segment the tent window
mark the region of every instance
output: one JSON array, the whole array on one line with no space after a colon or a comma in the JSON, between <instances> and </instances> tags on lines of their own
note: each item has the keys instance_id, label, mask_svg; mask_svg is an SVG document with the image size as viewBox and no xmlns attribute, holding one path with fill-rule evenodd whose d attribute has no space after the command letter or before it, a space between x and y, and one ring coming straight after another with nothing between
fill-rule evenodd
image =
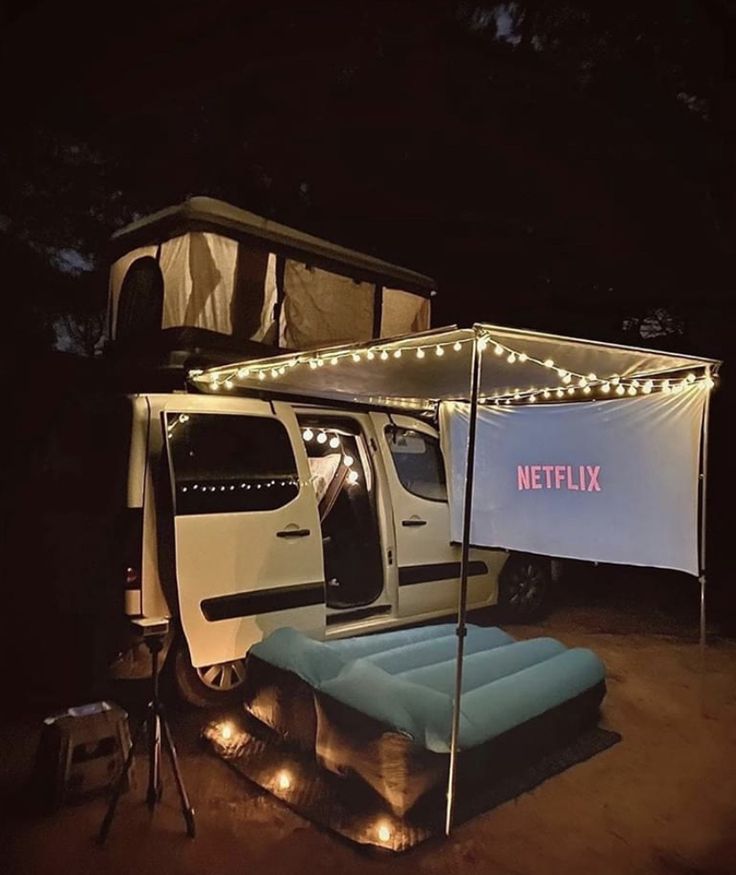
<instances>
[{"instance_id":1,"label":"tent window","mask_svg":"<svg viewBox=\"0 0 736 875\"><path fill-rule=\"evenodd\" d=\"M417 431L393 426L386 429L386 436L398 477L405 489L418 497L435 501L447 501L447 494L445 470L439 442L436 438Z\"/></svg>"},{"instance_id":2,"label":"tent window","mask_svg":"<svg viewBox=\"0 0 736 875\"><path fill-rule=\"evenodd\" d=\"M123 342L151 335L161 330L162 323L164 288L163 276L157 260L151 256L144 256L135 260L130 266L122 283L118 305L116 339Z\"/></svg>"},{"instance_id":3,"label":"tent window","mask_svg":"<svg viewBox=\"0 0 736 875\"><path fill-rule=\"evenodd\" d=\"M282 507L294 499L299 491L298 473L290 438L283 424L273 418L235 415L168 413L166 417L167 436L174 473L175 497L175 511L177 515L242 512L272 510Z\"/></svg>"}]
</instances>

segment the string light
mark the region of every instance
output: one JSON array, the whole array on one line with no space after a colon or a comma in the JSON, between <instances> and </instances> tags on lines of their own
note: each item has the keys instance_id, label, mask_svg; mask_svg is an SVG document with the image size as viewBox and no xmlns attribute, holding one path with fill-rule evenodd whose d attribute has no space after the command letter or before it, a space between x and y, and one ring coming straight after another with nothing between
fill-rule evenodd
<instances>
[{"instance_id":1,"label":"string light","mask_svg":"<svg viewBox=\"0 0 736 875\"><path fill-rule=\"evenodd\" d=\"M189 372L190 378L208 382L210 390L234 389L235 381L255 377L262 382L268 375L274 380L286 374L287 369L308 365L312 371L322 367L327 361L333 367L349 357L354 362L381 360L385 362L391 357L401 359L403 351L413 349L417 359L425 359L428 351L433 348L437 358L443 358L447 346L460 353L464 345L475 342L481 353L490 343L496 356L503 356L508 364L529 362L558 373L562 386L525 390L515 389L493 395L493 403L508 403L509 400L535 402L540 399L561 398L566 394L573 397L578 387L584 396L589 397L596 391L603 395L609 395L613 389L617 396L650 395L653 391L680 392L694 385L712 389L716 382L708 375L698 375L691 371L676 380L665 378L622 377L617 373L600 379L594 371L584 374L558 366L551 357L537 358L523 350L513 349L486 333L465 338L438 342L427 346L415 346L411 342L399 347L391 343L386 347L379 344L365 349L346 349L317 354L294 354L286 361L249 362L247 366L239 365L208 372L197 369ZM420 410L432 410L437 401L432 399L414 399L382 397L368 399L372 403L400 406ZM485 404L490 400L481 395L480 403Z\"/></svg>"},{"instance_id":2,"label":"string light","mask_svg":"<svg viewBox=\"0 0 736 875\"><path fill-rule=\"evenodd\" d=\"M307 442L311 441L314 437L314 433L309 427L303 431L302 436L304 441Z\"/></svg>"},{"instance_id":3,"label":"string light","mask_svg":"<svg viewBox=\"0 0 736 875\"><path fill-rule=\"evenodd\" d=\"M340 445L340 440L337 435L333 435L329 440L329 446L333 449L337 449Z\"/></svg>"}]
</instances>

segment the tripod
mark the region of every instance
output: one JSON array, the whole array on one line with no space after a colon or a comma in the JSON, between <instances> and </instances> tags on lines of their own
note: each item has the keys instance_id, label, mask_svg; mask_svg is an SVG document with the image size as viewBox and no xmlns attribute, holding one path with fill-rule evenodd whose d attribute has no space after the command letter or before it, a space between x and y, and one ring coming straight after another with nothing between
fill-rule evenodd
<instances>
[{"instance_id":1,"label":"tripod","mask_svg":"<svg viewBox=\"0 0 736 875\"><path fill-rule=\"evenodd\" d=\"M152 698L147 705L145 714L134 734L129 752L123 769L115 785L109 805L98 834L98 842L103 844L108 835L122 790L130 771L136 746L144 727L146 727L149 750L149 767L146 800L149 809L153 811L162 798L163 786L161 775L161 760L162 738L168 754L176 783L187 833L190 838L195 838L194 811L190 803L180 770L177 755L170 728L166 718L163 705L159 698L159 655L163 646L163 635L145 636L144 641L151 655L152 661Z\"/></svg>"}]
</instances>

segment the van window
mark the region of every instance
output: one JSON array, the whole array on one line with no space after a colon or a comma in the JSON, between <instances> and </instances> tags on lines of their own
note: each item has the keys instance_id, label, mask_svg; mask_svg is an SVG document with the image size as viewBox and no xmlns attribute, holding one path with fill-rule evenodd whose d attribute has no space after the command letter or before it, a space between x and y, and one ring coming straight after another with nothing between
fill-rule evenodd
<instances>
[{"instance_id":1,"label":"van window","mask_svg":"<svg viewBox=\"0 0 736 875\"><path fill-rule=\"evenodd\" d=\"M394 426L386 428L386 436L398 477L404 487L413 494L424 499L439 501L447 501L446 478L444 464L438 439L418 431Z\"/></svg>"},{"instance_id":2,"label":"van window","mask_svg":"<svg viewBox=\"0 0 736 875\"><path fill-rule=\"evenodd\" d=\"M297 467L289 435L283 424L273 418L222 414L166 413L165 419L175 484L175 513L180 515L274 510L292 501L299 492Z\"/></svg>"}]
</instances>

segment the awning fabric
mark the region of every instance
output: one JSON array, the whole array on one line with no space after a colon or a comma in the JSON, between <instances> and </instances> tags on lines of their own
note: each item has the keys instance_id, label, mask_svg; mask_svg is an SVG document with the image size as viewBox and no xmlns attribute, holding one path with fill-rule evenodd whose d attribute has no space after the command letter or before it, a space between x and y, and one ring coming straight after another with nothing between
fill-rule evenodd
<instances>
[{"instance_id":1,"label":"awning fabric","mask_svg":"<svg viewBox=\"0 0 736 875\"><path fill-rule=\"evenodd\" d=\"M226 384L227 389L264 390L343 401L425 408L439 401L469 399L473 342L479 337L483 340L480 387L481 398L491 402L495 396L559 389L575 389L582 377L592 386L617 378L625 384L650 377L719 365L716 360L588 341L483 324L471 329L446 328L382 340L369 340L362 343L322 347L255 361L243 361L196 376L197 384L204 390ZM565 384L560 369L575 377L572 385ZM583 400L580 387L573 398L564 400Z\"/></svg>"},{"instance_id":2,"label":"awning fabric","mask_svg":"<svg viewBox=\"0 0 736 875\"><path fill-rule=\"evenodd\" d=\"M674 569L698 575L698 499L700 436L707 389L702 386L672 395L658 393L639 398L575 404L480 407L478 411L470 542L477 546L500 547L559 557ZM452 540L462 541L469 413L468 403L445 402L440 407L441 438L447 467Z\"/></svg>"}]
</instances>

